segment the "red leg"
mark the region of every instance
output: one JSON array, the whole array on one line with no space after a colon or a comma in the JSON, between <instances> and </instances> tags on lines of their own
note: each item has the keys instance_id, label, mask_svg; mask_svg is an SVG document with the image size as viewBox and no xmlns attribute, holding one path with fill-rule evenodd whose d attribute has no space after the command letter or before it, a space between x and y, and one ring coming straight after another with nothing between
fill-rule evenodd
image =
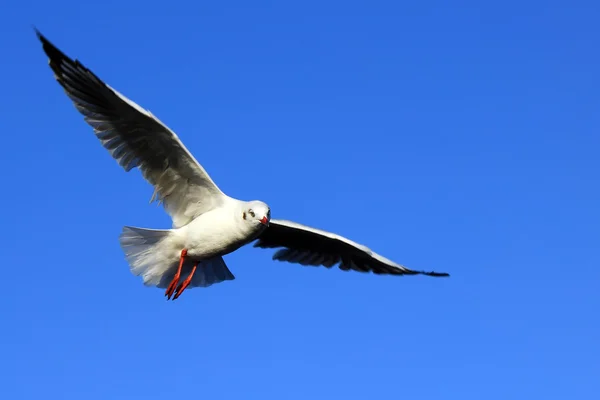
<instances>
[{"instance_id":1,"label":"red leg","mask_svg":"<svg viewBox=\"0 0 600 400\"><path fill-rule=\"evenodd\" d=\"M185 258L187 255L187 250L183 249L181 252L179 265L176 273L174 277L168 287L165 293L165 297L166 296L170 299L174 292L177 285L179 281L183 264L184 264Z\"/></svg>"},{"instance_id":2,"label":"red leg","mask_svg":"<svg viewBox=\"0 0 600 400\"><path fill-rule=\"evenodd\" d=\"M182 283L177 289L175 294L173 298L173 300L177 299L189 285L197 268L198 264L199 263L195 263L188 277Z\"/></svg>"}]
</instances>

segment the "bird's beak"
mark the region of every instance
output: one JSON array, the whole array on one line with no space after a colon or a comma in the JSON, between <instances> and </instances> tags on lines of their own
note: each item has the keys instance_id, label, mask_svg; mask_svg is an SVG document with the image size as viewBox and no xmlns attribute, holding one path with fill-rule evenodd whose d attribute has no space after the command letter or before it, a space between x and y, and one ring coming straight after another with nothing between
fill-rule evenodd
<instances>
[{"instance_id":1,"label":"bird's beak","mask_svg":"<svg viewBox=\"0 0 600 400\"><path fill-rule=\"evenodd\" d=\"M262 224L266 226L268 226L268 220L266 216L265 216L260 220L261 224Z\"/></svg>"}]
</instances>

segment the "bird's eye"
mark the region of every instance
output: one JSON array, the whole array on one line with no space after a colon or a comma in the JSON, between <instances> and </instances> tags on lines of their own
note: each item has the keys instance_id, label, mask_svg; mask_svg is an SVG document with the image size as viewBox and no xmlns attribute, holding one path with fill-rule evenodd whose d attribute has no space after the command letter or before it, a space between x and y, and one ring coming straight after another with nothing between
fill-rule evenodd
<instances>
[{"instance_id":1,"label":"bird's eye","mask_svg":"<svg viewBox=\"0 0 600 400\"><path fill-rule=\"evenodd\" d=\"M251 216L253 219L255 216L255 215L254 211L250 209L249 211L248 209L248 212Z\"/></svg>"}]
</instances>

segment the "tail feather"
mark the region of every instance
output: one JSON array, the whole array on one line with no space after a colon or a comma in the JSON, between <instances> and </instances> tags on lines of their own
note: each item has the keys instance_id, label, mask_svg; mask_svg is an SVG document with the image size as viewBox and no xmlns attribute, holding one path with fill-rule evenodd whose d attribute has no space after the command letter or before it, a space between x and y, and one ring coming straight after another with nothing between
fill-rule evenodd
<instances>
[{"instance_id":1,"label":"tail feather","mask_svg":"<svg viewBox=\"0 0 600 400\"><path fill-rule=\"evenodd\" d=\"M155 230L124 226L119 239L121 247L124 252L131 271L134 275L143 277L144 284L148 286L156 286L160 281L162 277L171 267L174 261L171 256L170 252L166 251L166 240L171 232L171 230Z\"/></svg>"},{"instance_id":2,"label":"tail feather","mask_svg":"<svg viewBox=\"0 0 600 400\"><path fill-rule=\"evenodd\" d=\"M200 262L197 270L192 279L190 286L194 287L207 287L215 283L218 283L227 280L231 280L236 279L229 269L221 256Z\"/></svg>"},{"instance_id":3,"label":"tail feather","mask_svg":"<svg viewBox=\"0 0 600 400\"><path fill-rule=\"evenodd\" d=\"M174 277L178 267L180 250L175 248L170 236L174 230L160 230L148 229L125 226L120 236L120 243L130 267L131 272L137 276L142 276L145 286L155 286L159 288L167 288ZM189 287L207 287L225 280L234 280L234 276L227 267L221 256L200 262ZM182 267L180 282L189 276L194 264L192 260L187 260Z\"/></svg>"},{"instance_id":4,"label":"tail feather","mask_svg":"<svg viewBox=\"0 0 600 400\"><path fill-rule=\"evenodd\" d=\"M234 280L235 276L231 272L226 265L222 257L218 256L207 260L201 261L198 265L196 272L195 272L188 288L197 287L208 287L214 284L222 282L226 280ZM178 267L175 265L164 274L159 282L156 286L159 288L167 288L174 276ZM193 266L193 261L186 261L182 267L182 271L179 282L180 283L188 277L192 270Z\"/></svg>"}]
</instances>

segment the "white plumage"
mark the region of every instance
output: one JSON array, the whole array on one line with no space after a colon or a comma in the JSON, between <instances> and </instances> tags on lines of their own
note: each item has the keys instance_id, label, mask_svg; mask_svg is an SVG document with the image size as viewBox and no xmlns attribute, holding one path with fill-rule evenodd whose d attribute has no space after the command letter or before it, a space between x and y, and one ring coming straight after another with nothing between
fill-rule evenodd
<instances>
[{"instance_id":1,"label":"white plumage","mask_svg":"<svg viewBox=\"0 0 600 400\"><path fill-rule=\"evenodd\" d=\"M154 188L152 199L163 203L173 222L172 229L160 230L124 227L119 240L133 274L142 276L145 285L167 288L167 296L176 298L188 287L203 287L234 278L223 260L223 256L257 239L255 247L268 248L282 248L272 257L278 260L305 265L333 267L338 264L341 270L371 271L377 274L449 276L445 273L414 271L374 253L366 247L338 235L289 221L271 219L269 206L260 201L247 202L232 198L223 193L179 139L176 134L149 112L106 84L78 61L68 57L36 31L56 78L85 120L93 129L100 142L126 171L138 167L143 176Z\"/></svg>"}]
</instances>

